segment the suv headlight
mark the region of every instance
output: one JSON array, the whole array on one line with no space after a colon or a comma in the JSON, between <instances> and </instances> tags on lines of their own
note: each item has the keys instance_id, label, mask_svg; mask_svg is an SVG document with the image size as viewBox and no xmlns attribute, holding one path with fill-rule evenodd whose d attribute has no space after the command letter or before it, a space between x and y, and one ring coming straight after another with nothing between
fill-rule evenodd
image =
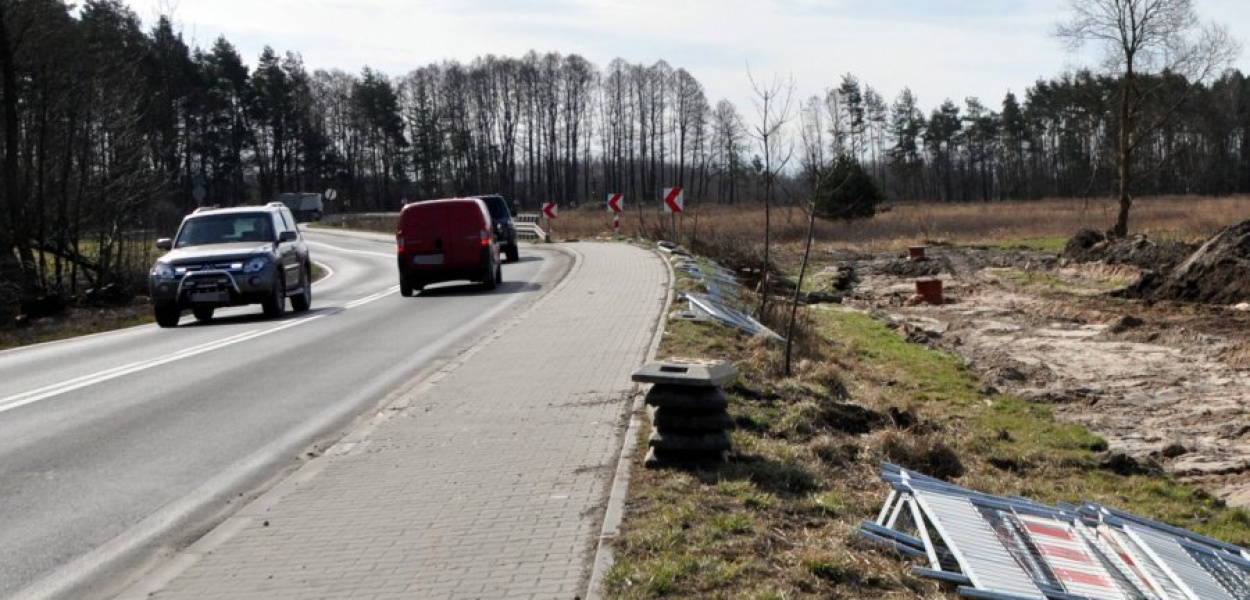
<instances>
[{"instance_id":1,"label":"suv headlight","mask_svg":"<svg viewBox=\"0 0 1250 600\"><path fill-rule=\"evenodd\" d=\"M167 280L175 279L176 275L174 269L170 264L159 262L154 265L152 270L152 274L156 279Z\"/></svg>"},{"instance_id":2,"label":"suv headlight","mask_svg":"<svg viewBox=\"0 0 1250 600\"><path fill-rule=\"evenodd\" d=\"M256 273L264 269L269 263L271 259L267 256L258 256L247 260L244 266L244 273Z\"/></svg>"}]
</instances>

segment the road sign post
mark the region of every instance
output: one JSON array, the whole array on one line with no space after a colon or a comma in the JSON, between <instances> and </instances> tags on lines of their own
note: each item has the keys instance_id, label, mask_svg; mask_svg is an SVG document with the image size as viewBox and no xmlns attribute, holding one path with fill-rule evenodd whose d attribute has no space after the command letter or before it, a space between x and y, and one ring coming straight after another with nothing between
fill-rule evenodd
<instances>
[{"instance_id":1,"label":"road sign post","mask_svg":"<svg viewBox=\"0 0 1250 600\"><path fill-rule=\"evenodd\" d=\"M619 217L623 210L623 194L619 193L611 193L607 195L607 203L608 209L613 215L613 229L615 235L619 235Z\"/></svg>"},{"instance_id":2,"label":"road sign post","mask_svg":"<svg viewBox=\"0 0 1250 600\"><path fill-rule=\"evenodd\" d=\"M671 240L675 243L679 243L677 236L677 214L684 212L684 199L683 190L680 186L679 187L665 188L663 206L665 212L670 213L671 217Z\"/></svg>"},{"instance_id":3,"label":"road sign post","mask_svg":"<svg viewBox=\"0 0 1250 600\"><path fill-rule=\"evenodd\" d=\"M552 239L553 222L557 215L557 204L554 202L543 203L541 211L547 222L546 242L550 243Z\"/></svg>"}]
</instances>

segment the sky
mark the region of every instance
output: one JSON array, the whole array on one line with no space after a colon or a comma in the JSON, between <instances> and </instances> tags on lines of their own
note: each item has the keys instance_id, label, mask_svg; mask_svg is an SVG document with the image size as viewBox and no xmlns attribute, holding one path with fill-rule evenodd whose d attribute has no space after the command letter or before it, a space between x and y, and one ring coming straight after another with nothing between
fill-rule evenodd
<instances>
[{"instance_id":1,"label":"sky","mask_svg":"<svg viewBox=\"0 0 1250 600\"><path fill-rule=\"evenodd\" d=\"M301 54L308 69L338 69L358 73L365 65L396 77L427 64L453 60L465 63L485 54L519 57L531 50L580 55L602 68L618 56L631 63L651 64L659 60L690 72L704 87L710 104L728 98L749 121L755 114L751 78L765 85L775 80L794 81L796 102L838 86L848 72L892 102L906 86L917 96L926 114L947 98L961 105L971 96L997 111L1008 90L1021 97L1032 84L1080 67L1097 67L1095 54L1072 54L1052 32L1065 15L1069 0L125 0L149 27L160 14L170 14L188 42L206 48L223 34L252 66L264 46ZM1222 23L1244 47L1250 37L1250 3L1245 0L1192 0L1201 21ZM1250 54L1244 51L1233 66L1250 74Z\"/></svg>"}]
</instances>

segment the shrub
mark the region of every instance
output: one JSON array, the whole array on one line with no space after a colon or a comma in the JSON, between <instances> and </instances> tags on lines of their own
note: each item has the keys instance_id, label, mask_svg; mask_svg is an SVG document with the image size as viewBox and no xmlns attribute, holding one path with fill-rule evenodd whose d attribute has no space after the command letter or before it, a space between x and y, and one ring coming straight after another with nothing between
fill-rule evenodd
<instances>
[{"instance_id":1,"label":"shrub","mask_svg":"<svg viewBox=\"0 0 1250 600\"><path fill-rule=\"evenodd\" d=\"M824 218L848 220L870 218L876 214L878 205L882 202L883 196L875 181L862 167L857 161L849 156L841 155L821 174L815 192L815 207L817 215Z\"/></svg>"}]
</instances>

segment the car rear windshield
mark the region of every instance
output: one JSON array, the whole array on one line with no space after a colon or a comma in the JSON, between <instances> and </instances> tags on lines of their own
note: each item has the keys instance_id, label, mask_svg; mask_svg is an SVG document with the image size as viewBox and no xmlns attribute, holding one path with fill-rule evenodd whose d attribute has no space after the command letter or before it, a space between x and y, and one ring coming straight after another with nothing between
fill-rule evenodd
<instances>
[{"instance_id":1,"label":"car rear windshield","mask_svg":"<svg viewBox=\"0 0 1250 600\"><path fill-rule=\"evenodd\" d=\"M235 214L197 217L185 221L175 243L175 247L181 247L242 242L271 242L275 239L269 213L239 213Z\"/></svg>"},{"instance_id":2,"label":"car rear windshield","mask_svg":"<svg viewBox=\"0 0 1250 600\"><path fill-rule=\"evenodd\" d=\"M510 213L506 202L504 198L500 196L484 196L479 198L486 204L492 219L500 219L510 217Z\"/></svg>"}]
</instances>

